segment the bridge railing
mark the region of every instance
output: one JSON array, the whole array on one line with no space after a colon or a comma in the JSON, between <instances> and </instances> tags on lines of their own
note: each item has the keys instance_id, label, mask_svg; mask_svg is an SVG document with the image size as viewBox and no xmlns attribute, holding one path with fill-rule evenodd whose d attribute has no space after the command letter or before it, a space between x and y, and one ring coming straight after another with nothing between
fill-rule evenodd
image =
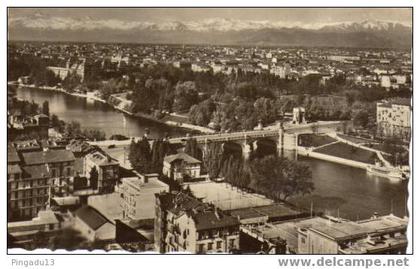
<instances>
[{"instance_id":1,"label":"bridge railing","mask_svg":"<svg viewBox=\"0 0 420 269\"><path fill-rule=\"evenodd\" d=\"M204 135L200 135L188 137L189 136L182 137L178 137L169 139L170 142L180 142L185 141L191 138L193 138L197 140L197 142L204 142L206 139L212 141L223 141L235 139L241 139L261 137L265 137L269 136L278 135L278 130L256 130L254 131L235 132L229 133L224 133Z\"/></svg>"},{"instance_id":2,"label":"bridge railing","mask_svg":"<svg viewBox=\"0 0 420 269\"><path fill-rule=\"evenodd\" d=\"M206 140L213 141L226 141L238 139L254 138L258 138L270 136L274 136L278 135L279 129L271 130L257 130L225 133L211 134L191 136L175 137L168 140L172 143L180 143L192 138L196 139L198 143L199 142L205 142ZM327 128L332 126L336 126L342 122L338 121L333 121L331 122L321 122L311 123L303 125L289 125L284 128L284 132L296 131L308 129L319 128Z\"/></svg>"}]
</instances>

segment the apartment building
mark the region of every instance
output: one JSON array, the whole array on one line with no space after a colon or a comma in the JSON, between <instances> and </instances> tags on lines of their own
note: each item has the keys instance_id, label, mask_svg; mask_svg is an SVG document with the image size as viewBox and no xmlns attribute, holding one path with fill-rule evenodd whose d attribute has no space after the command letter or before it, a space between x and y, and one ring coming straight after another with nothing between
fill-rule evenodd
<instances>
[{"instance_id":1,"label":"apartment building","mask_svg":"<svg viewBox=\"0 0 420 269\"><path fill-rule=\"evenodd\" d=\"M49 179L48 183L51 187L50 192L50 196L68 196L73 190L73 183L75 160L74 156L72 152L64 149L60 149L56 150L51 150L32 152L28 152L22 153L22 158L24 166L34 172L38 170L42 171L40 167L45 167L46 171L48 171Z\"/></svg>"},{"instance_id":2,"label":"apartment building","mask_svg":"<svg viewBox=\"0 0 420 269\"><path fill-rule=\"evenodd\" d=\"M398 137L404 140L409 140L411 136L411 106L410 99L406 98L393 98L395 99L385 100L377 103L377 126L379 135L386 137Z\"/></svg>"},{"instance_id":3,"label":"apartment building","mask_svg":"<svg viewBox=\"0 0 420 269\"><path fill-rule=\"evenodd\" d=\"M155 246L156 250L162 253L168 252L211 253L219 252L226 253L239 249L239 221L234 217L227 215L217 208L210 204L204 203L184 192L176 192L171 193L165 192L156 195L155 220Z\"/></svg>"},{"instance_id":4,"label":"apartment building","mask_svg":"<svg viewBox=\"0 0 420 269\"><path fill-rule=\"evenodd\" d=\"M8 203L9 207L8 214L8 220L29 219L36 217L39 211L46 209L49 197L49 186L48 182L49 178L49 171L45 165L33 166L22 166L18 164L12 164L7 166L7 183Z\"/></svg>"}]
</instances>

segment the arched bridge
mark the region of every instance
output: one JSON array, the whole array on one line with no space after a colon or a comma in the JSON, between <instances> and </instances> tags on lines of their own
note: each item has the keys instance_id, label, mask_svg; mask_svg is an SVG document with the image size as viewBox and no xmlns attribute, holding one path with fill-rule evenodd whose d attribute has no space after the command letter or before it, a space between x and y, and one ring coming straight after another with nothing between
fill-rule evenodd
<instances>
[{"instance_id":1,"label":"arched bridge","mask_svg":"<svg viewBox=\"0 0 420 269\"><path fill-rule=\"evenodd\" d=\"M270 140L274 142L277 148L278 155L283 155L283 150L295 150L297 147L298 135L303 134L340 132L347 128L348 123L341 121L329 121L327 122L317 122L305 124L285 124L282 128L280 124L275 128L271 129L236 132L188 136L168 139L170 143L184 143L190 139L195 139L202 149L203 153L207 151L207 143L216 142L222 143L233 142L240 145L242 149L243 158L247 159L251 152L255 150L257 146L256 141L263 139Z\"/></svg>"},{"instance_id":2,"label":"arched bridge","mask_svg":"<svg viewBox=\"0 0 420 269\"><path fill-rule=\"evenodd\" d=\"M189 139L194 138L202 149L203 153L207 151L207 144L213 142L225 143L230 142L240 145L242 149L242 153L245 159L249 157L250 153L258 148L257 141L264 140L270 140L275 143L279 155L283 154L283 150L295 150L297 146L298 135L302 134L339 132L353 126L346 121L322 121L304 124L293 124L285 123L282 128L279 124L271 129L256 130L237 132L222 133L199 135L169 138L169 142L175 144L184 144ZM117 145L118 146L126 146L130 144L132 139L137 140L141 139L141 137L132 137L128 140L120 141L106 141L90 142L90 144L101 146Z\"/></svg>"},{"instance_id":3,"label":"arched bridge","mask_svg":"<svg viewBox=\"0 0 420 269\"><path fill-rule=\"evenodd\" d=\"M189 136L170 138L169 141L171 143L183 143L189 139L194 138L198 143L217 142L235 141L239 140L250 139L268 138L272 137L275 138L279 137L281 130L279 125L278 128L272 129L235 132L212 134ZM328 121L324 122L317 122L305 124L285 124L282 130L286 134L295 134L295 135L311 133L321 133L336 132L342 130L344 122L340 121Z\"/></svg>"}]
</instances>

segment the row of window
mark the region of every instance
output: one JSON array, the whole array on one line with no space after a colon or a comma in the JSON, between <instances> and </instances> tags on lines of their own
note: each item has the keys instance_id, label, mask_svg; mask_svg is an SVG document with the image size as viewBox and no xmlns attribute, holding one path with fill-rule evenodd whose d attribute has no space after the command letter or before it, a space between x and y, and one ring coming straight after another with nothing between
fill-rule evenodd
<instances>
[{"instance_id":1,"label":"row of window","mask_svg":"<svg viewBox=\"0 0 420 269\"><path fill-rule=\"evenodd\" d=\"M51 171L51 175L52 177L67 176L73 176L72 172L72 168L70 167L66 167L64 170L64 171L60 169L61 171L57 170L59 169L52 168Z\"/></svg>"},{"instance_id":2,"label":"row of window","mask_svg":"<svg viewBox=\"0 0 420 269\"><path fill-rule=\"evenodd\" d=\"M198 233L198 240L201 240L211 238L216 238L220 236L229 235L233 234L235 232L231 230L210 230L212 231L207 231Z\"/></svg>"},{"instance_id":3,"label":"row of window","mask_svg":"<svg viewBox=\"0 0 420 269\"><path fill-rule=\"evenodd\" d=\"M41 179L39 180L32 180L17 182L12 182L8 184L9 189L20 189L26 188L41 187L45 187L43 186L47 185L47 179Z\"/></svg>"},{"instance_id":4,"label":"row of window","mask_svg":"<svg viewBox=\"0 0 420 269\"><path fill-rule=\"evenodd\" d=\"M45 208L44 206L40 206L40 207L33 208L29 208L20 210L19 214L20 216L29 217L35 217L38 213L39 211L44 209Z\"/></svg>"},{"instance_id":5,"label":"row of window","mask_svg":"<svg viewBox=\"0 0 420 269\"><path fill-rule=\"evenodd\" d=\"M46 203L48 199L47 197L38 197L36 198L19 201L10 201L10 204L11 208L29 207L36 206L44 206Z\"/></svg>"},{"instance_id":6,"label":"row of window","mask_svg":"<svg viewBox=\"0 0 420 269\"><path fill-rule=\"evenodd\" d=\"M23 190L11 192L10 197L12 200L16 199L20 199L29 198L34 196L38 196L47 195L48 193L48 189L44 188L38 188L40 189Z\"/></svg>"},{"instance_id":7,"label":"row of window","mask_svg":"<svg viewBox=\"0 0 420 269\"><path fill-rule=\"evenodd\" d=\"M206 251L218 250L220 250L222 247L223 241L218 240L218 241L215 242L216 244L213 242L209 242L206 244L201 243L203 244L198 244L198 249L199 253L202 253ZM229 249L233 249L235 246L235 239L229 239L228 244ZM207 245L207 247L205 251L205 246L206 246ZM214 247L215 246L215 249Z\"/></svg>"}]
</instances>

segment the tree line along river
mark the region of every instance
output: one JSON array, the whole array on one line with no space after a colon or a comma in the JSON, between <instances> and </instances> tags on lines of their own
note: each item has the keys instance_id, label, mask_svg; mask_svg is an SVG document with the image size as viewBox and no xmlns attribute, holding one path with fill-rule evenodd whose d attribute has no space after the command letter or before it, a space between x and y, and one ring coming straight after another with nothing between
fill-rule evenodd
<instances>
[{"instance_id":1,"label":"tree line along river","mask_svg":"<svg viewBox=\"0 0 420 269\"><path fill-rule=\"evenodd\" d=\"M407 204L408 194L408 182L395 181L366 174L364 170L300 156L298 159L311 167L315 189L311 195L290 198L290 202L302 207L324 212L330 215L357 220L371 217L373 213L384 214L392 213L399 216L408 214ZM129 116L117 111L108 105L63 93L46 90L22 88L16 88L16 96L21 99L35 102L41 104L45 101L49 102L50 113L55 114L64 121L79 121L82 127L102 129L108 137L115 134L121 134L127 136L141 136L148 131L150 137L157 138L165 135L176 136L186 134L183 130Z\"/></svg>"}]
</instances>

